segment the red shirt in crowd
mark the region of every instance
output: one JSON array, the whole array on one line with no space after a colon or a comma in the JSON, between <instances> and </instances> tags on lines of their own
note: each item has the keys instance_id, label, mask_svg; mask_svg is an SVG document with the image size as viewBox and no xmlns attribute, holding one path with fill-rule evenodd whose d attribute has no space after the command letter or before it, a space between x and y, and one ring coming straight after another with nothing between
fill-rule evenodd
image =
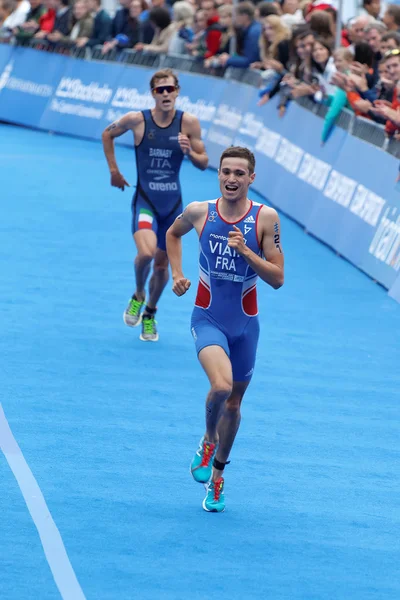
<instances>
[{"instance_id":1,"label":"red shirt in crowd","mask_svg":"<svg viewBox=\"0 0 400 600\"><path fill-rule=\"evenodd\" d=\"M41 18L40 16L39 22L40 30L48 32L52 32L53 31L56 15L56 11L53 9L49 9L47 13L45 13Z\"/></svg>"},{"instance_id":2,"label":"red shirt in crowd","mask_svg":"<svg viewBox=\"0 0 400 600\"><path fill-rule=\"evenodd\" d=\"M208 20L207 24L206 37L205 39L207 50L205 54L205 58L209 58L215 55L219 52L220 48L222 33L219 27L219 16L215 15Z\"/></svg>"}]
</instances>

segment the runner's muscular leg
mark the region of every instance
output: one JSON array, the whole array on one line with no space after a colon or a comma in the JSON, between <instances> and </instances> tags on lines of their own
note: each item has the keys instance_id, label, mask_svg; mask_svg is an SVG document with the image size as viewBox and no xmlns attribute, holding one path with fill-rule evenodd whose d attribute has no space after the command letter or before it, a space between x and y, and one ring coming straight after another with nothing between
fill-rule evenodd
<instances>
[{"instance_id":1,"label":"runner's muscular leg","mask_svg":"<svg viewBox=\"0 0 400 600\"><path fill-rule=\"evenodd\" d=\"M136 290L135 294L138 300L145 300L145 286L150 270L151 261L155 258L157 247L157 237L154 231L148 229L136 231L133 236L137 251L134 263L136 280Z\"/></svg>"},{"instance_id":2,"label":"runner's muscular leg","mask_svg":"<svg viewBox=\"0 0 400 600\"><path fill-rule=\"evenodd\" d=\"M213 443L218 442L217 425L225 402L232 395L232 368L230 360L222 346L214 345L204 347L199 353L199 360L209 380L211 386L207 396L206 405L206 428L205 439Z\"/></svg>"},{"instance_id":3,"label":"runner's muscular leg","mask_svg":"<svg viewBox=\"0 0 400 600\"><path fill-rule=\"evenodd\" d=\"M168 267L169 263L167 254L164 250L157 248L154 259L153 272L149 284L149 299L147 303L148 308L155 309L169 278L169 272Z\"/></svg>"},{"instance_id":4,"label":"runner's muscular leg","mask_svg":"<svg viewBox=\"0 0 400 600\"><path fill-rule=\"evenodd\" d=\"M241 414L240 410L243 397L250 382L233 382L232 392L229 397L225 402L221 411L217 427L217 431L219 439L219 444L216 456L216 460L222 463L226 463L229 457L241 420ZM218 479L224 471L213 468L213 480Z\"/></svg>"}]
</instances>

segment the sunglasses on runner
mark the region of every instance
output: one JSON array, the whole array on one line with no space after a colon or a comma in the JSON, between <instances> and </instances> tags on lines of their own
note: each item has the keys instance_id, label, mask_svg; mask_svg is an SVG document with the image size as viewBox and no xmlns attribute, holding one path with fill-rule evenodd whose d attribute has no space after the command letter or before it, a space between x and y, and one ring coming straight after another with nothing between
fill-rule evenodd
<instances>
[{"instance_id":1,"label":"sunglasses on runner","mask_svg":"<svg viewBox=\"0 0 400 600\"><path fill-rule=\"evenodd\" d=\"M153 88L153 91L157 94L158 94L162 95L164 92L165 91L168 93L172 93L177 90L176 86L172 85L161 85Z\"/></svg>"}]
</instances>

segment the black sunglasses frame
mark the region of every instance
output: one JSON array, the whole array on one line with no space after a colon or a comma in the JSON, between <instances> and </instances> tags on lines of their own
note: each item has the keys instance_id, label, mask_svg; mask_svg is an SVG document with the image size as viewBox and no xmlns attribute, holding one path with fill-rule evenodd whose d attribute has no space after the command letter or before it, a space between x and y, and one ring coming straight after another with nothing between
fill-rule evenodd
<instances>
[{"instance_id":1,"label":"black sunglasses frame","mask_svg":"<svg viewBox=\"0 0 400 600\"><path fill-rule=\"evenodd\" d=\"M159 86L155 86L152 91L157 94L161 95L165 92L163 91L167 91L167 93L172 93L178 89L177 86L173 85L161 85Z\"/></svg>"}]
</instances>

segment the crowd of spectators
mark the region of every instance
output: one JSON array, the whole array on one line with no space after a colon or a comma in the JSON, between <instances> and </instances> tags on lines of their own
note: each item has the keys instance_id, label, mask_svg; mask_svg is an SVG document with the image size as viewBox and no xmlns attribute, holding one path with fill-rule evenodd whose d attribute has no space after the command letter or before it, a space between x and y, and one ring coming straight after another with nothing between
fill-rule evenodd
<instances>
[{"instance_id":1,"label":"crowd of spectators","mask_svg":"<svg viewBox=\"0 0 400 600\"><path fill-rule=\"evenodd\" d=\"M230 67L252 70L260 74L260 105L266 104L272 97L277 96L280 117L284 115L288 105L294 99L305 96L315 102L329 106L325 122L322 142L326 141L342 108L347 107L357 115L385 125L387 134L396 138L400 129L400 5L390 4L382 11L380 0L364 0L360 13L337 30L337 12L330 0L304 0L240 1L234 8L229 0L120 0L120 6L112 16L102 6L100 0L0 0L0 37L2 41L23 44L32 39L45 41L49 45L83 48L98 48L104 54L130 48L139 52L187 55L202 63L212 73Z\"/></svg>"}]
</instances>

